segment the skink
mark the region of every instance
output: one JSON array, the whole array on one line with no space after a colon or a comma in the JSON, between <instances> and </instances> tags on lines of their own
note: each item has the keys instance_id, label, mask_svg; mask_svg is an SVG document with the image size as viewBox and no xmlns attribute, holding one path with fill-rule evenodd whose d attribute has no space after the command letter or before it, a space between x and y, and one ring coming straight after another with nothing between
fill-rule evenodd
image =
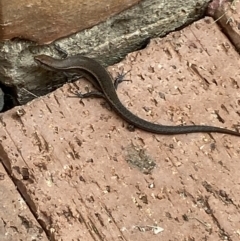
<instances>
[{"instance_id":1,"label":"skink","mask_svg":"<svg viewBox=\"0 0 240 241\"><path fill-rule=\"evenodd\" d=\"M128 110L120 101L118 97L114 86L112 77L104 67L99 63L95 60L90 58L79 55L76 55L62 60L56 59L46 55L40 55L34 57L35 62L45 69L53 71L58 71L75 73L80 75L84 77L88 80L101 92L102 92L106 99L114 110L124 119L129 123L143 130L154 133L166 135L180 134L202 132L215 132L233 135L240 136L239 132L223 128L213 126L201 125L174 126L169 126L157 124L152 123L138 117Z\"/></svg>"}]
</instances>

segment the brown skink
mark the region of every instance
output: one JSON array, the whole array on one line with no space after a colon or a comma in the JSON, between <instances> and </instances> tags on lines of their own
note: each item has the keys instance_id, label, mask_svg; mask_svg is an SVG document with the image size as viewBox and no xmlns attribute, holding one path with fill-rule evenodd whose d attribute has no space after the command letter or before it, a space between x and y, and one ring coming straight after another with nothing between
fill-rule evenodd
<instances>
[{"instance_id":1,"label":"brown skink","mask_svg":"<svg viewBox=\"0 0 240 241\"><path fill-rule=\"evenodd\" d=\"M239 132L223 128L213 126L201 125L172 126L163 125L157 124L152 123L140 118L128 110L120 101L116 93L116 90L113 81L112 77L106 69L99 63L95 60L90 58L79 55L72 56L62 60L53 58L49 56L45 55L40 55L34 57L35 62L45 69L53 71L58 71L74 73L78 74L84 77L92 83L104 96L114 110L125 120L129 123L143 130L154 133L166 135L180 134L202 132L214 132L240 136Z\"/></svg>"}]
</instances>

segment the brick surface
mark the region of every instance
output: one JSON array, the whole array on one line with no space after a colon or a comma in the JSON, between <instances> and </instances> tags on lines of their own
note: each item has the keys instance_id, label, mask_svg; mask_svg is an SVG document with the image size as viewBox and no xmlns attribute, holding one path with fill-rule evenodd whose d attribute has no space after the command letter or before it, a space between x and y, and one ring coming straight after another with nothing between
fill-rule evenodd
<instances>
[{"instance_id":1,"label":"brick surface","mask_svg":"<svg viewBox=\"0 0 240 241\"><path fill-rule=\"evenodd\" d=\"M44 241L48 240L42 228L33 215L30 211L26 203L17 190L15 186L3 167L0 163L0 241L11 241L22 240L29 241L38 240ZM1 157L3 157L3 153L1 150Z\"/></svg>"},{"instance_id":2,"label":"brick surface","mask_svg":"<svg viewBox=\"0 0 240 241\"><path fill-rule=\"evenodd\" d=\"M223 239L237 240L239 231L239 166L240 138L216 133L209 134L203 133L169 136L156 135L136 129L133 133L127 130L127 123L115 114L102 99L84 99L68 98L72 90L83 89L89 83L82 81L72 84L68 84L47 96L33 101L27 105L16 108L2 115L0 133L0 140L8 158L1 158L5 165L11 171L15 181L32 210L49 236L54 240L215 240ZM127 77L132 82L123 82L117 90L119 97L126 107L139 116L150 121L167 125L192 124L206 124L231 128L240 124L239 56L211 18L206 18L180 31L173 33L162 39L153 39L145 49L128 55L124 61L108 69L114 76L118 72L132 70ZM27 169L30 177L25 181L20 170Z\"/></svg>"},{"instance_id":3,"label":"brick surface","mask_svg":"<svg viewBox=\"0 0 240 241\"><path fill-rule=\"evenodd\" d=\"M37 42L40 44L46 44L55 41L55 40L72 34L87 28L89 28L102 22L108 18L138 3L138 0L123 0L120 2L116 0L103 0L100 2L97 0L90 1L80 0L76 1L72 0L64 1L60 1L51 0L47 2L40 2L36 0L32 0L30 5L27 0L13 0L11 1L1 0L2 12L0 19L3 27L0 30L1 35L0 36L1 41L17 38L27 39L31 41ZM9 22L12 24L5 24ZM21 12L21 14L17 13Z\"/></svg>"}]
</instances>

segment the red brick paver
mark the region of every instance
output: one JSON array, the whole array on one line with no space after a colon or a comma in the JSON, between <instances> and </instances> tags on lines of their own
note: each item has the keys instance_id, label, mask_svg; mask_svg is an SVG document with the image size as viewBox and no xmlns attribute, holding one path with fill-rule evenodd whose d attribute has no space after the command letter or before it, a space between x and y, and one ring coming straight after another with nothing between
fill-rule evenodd
<instances>
[{"instance_id":1,"label":"red brick paver","mask_svg":"<svg viewBox=\"0 0 240 241\"><path fill-rule=\"evenodd\" d=\"M68 84L47 96L35 100L25 106L16 108L2 115L0 138L3 150L0 154L1 159L8 169L31 209L49 236L54 240L215 240L238 240L240 227L239 206L239 176L240 138L221 134L212 134L200 133L184 135L166 136L152 134L136 129L133 133L127 130L127 123L110 110L103 99L84 99L68 98L71 88L77 88L75 84ZM114 74L122 69L131 71L127 78L133 81L121 83L117 92L124 105L137 115L152 122L170 125L189 124L207 124L231 128L240 124L239 55L211 18L206 18L180 31L173 33L162 39L153 39L147 47L143 50L129 54L123 62L108 69ZM82 81L76 85L82 90L87 82ZM7 158L1 154L7 153ZM23 174L27 171L30 175Z\"/></svg>"}]
</instances>

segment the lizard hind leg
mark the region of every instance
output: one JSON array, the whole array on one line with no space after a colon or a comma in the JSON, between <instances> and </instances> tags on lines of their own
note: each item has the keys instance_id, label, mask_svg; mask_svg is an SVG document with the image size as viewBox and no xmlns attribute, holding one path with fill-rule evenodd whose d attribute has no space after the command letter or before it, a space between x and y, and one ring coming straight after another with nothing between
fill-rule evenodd
<instances>
[{"instance_id":1,"label":"lizard hind leg","mask_svg":"<svg viewBox=\"0 0 240 241\"><path fill-rule=\"evenodd\" d=\"M127 80L123 78L130 72L130 70L125 73L124 74L123 69L121 73L118 73L118 74L114 81L114 86L117 91L117 89L118 85L124 81L130 81L132 80Z\"/></svg>"}]
</instances>

